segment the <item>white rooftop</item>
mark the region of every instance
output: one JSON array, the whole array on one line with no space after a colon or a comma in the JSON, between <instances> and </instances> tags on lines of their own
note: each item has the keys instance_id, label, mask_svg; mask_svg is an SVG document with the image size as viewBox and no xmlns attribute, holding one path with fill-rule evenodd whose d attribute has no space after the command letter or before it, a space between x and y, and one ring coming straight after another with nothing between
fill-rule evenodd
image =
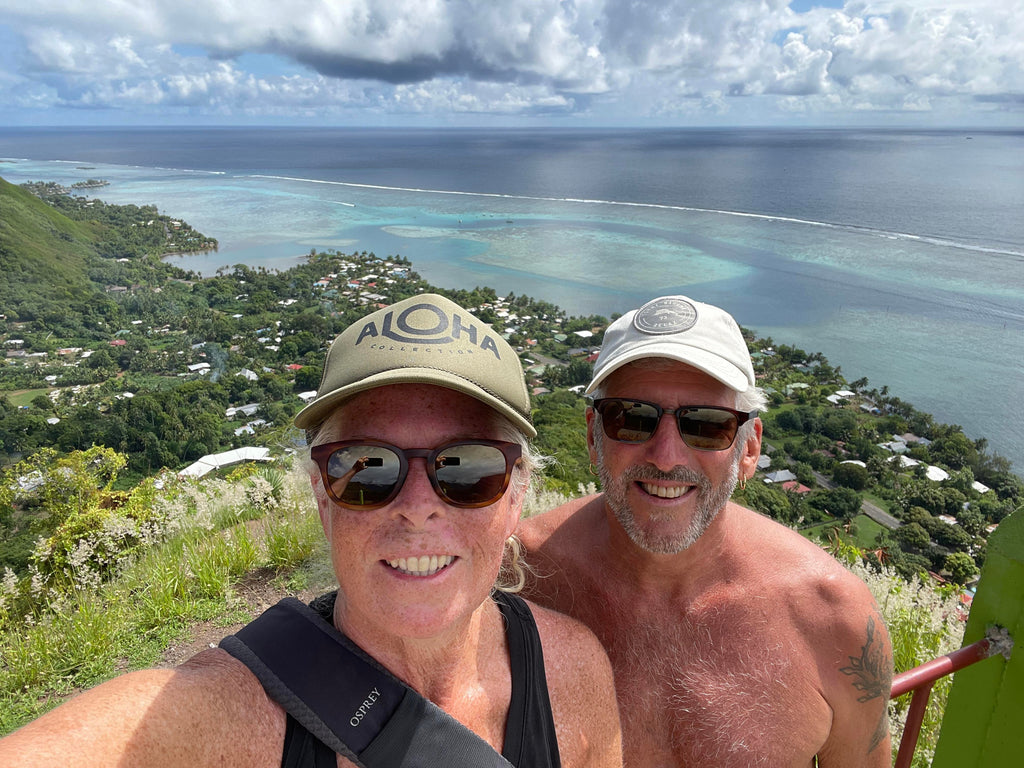
<instances>
[{"instance_id":1,"label":"white rooftop","mask_svg":"<svg viewBox=\"0 0 1024 768\"><path fill-rule=\"evenodd\" d=\"M208 454L187 467L179 471L178 475L182 477L201 477L210 472L221 467L248 460L253 461L272 461L269 448L250 446L231 450L216 454Z\"/></svg>"}]
</instances>

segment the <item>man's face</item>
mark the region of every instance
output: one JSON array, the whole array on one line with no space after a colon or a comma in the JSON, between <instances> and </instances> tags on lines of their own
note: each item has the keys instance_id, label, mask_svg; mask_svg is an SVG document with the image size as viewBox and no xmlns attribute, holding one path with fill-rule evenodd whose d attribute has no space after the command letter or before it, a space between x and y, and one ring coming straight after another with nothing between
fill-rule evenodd
<instances>
[{"instance_id":1,"label":"man's face","mask_svg":"<svg viewBox=\"0 0 1024 768\"><path fill-rule=\"evenodd\" d=\"M673 554L687 549L704 533L727 503L735 487L740 470L748 476L759 451L760 422L753 440L743 440L741 434L731 448L721 451L702 451L685 446L673 417L664 415L654 435L644 443L630 444L613 441L602 432L599 414L588 408L587 419L590 450L604 489L605 502L629 538L641 549L655 554ZM630 398L655 403L668 410L687 405L710 405L735 407L735 392L701 371L680 363L660 361L653 369L638 365L627 365L617 370L606 380L602 396Z\"/></svg>"},{"instance_id":2,"label":"man's face","mask_svg":"<svg viewBox=\"0 0 1024 768\"><path fill-rule=\"evenodd\" d=\"M511 488L497 502L485 508L457 508L448 504L436 494L428 479L423 458L412 458L404 484L394 500L378 509L356 510L340 507L327 497L317 470L310 475L340 588L335 620L357 642L398 642L402 638L443 637L444 632L464 622L487 597L495 581L501 562L504 544L518 522L521 503L514 500ZM501 439L496 413L479 401L448 389L428 385L406 384L381 387L358 394L339 407L325 422L316 443L361 439L382 441L403 448L433 448L451 441L477 438Z\"/></svg>"}]
</instances>

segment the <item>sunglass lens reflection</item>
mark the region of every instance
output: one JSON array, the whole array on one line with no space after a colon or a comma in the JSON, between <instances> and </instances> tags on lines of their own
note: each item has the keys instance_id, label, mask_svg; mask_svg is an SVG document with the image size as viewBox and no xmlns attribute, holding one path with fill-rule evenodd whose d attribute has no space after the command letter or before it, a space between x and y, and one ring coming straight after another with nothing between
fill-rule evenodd
<instances>
[{"instance_id":1,"label":"sunglass lens reflection","mask_svg":"<svg viewBox=\"0 0 1024 768\"><path fill-rule=\"evenodd\" d=\"M602 411L602 419L606 433L612 439L624 442L644 442L653 435L657 428L659 417L657 410L650 404L615 401L606 404Z\"/></svg>"},{"instance_id":2,"label":"sunglass lens reflection","mask_svg":"<svg viewBox=\"0 0 1024 768\"><path fill-rule=\"evenodd\" d=\"M449 446L436 455L428 470L440 495L453 504L461 506L486 506L501 496L504 491L507 465L504 453L495 446L475 444ZM398 493L398 485L402 480L402 461L398 453L388 447L369 445L350 445L333 452L328 461L327 473L334 498L347 505L355 507L379 506L387 503Z\"/></svg>"},{"instance_id":3,"label":"sunglass lens reflection","mask_svg":"<svg viewBox=\"0 0 1024 768\"><path fill-rule=\"evenodd\" d=\"M737 417L728 411L715 408L691 408L678 410L675 415L680 435L686 445L701 450L724 450L732 444L739 426ZM605 400L599 407L604 432L613 440L630 443L640 443L649 440L658 428L661 414L655 405L639 401L617 400Z\"/></svg>"},{"instance_id":4,"label":"sunglass lens reflection","mask_svg":"<svg viewBox=\"0 0 1024 768\"><path fill-rule=\"evenodd\" d=\"M392 493L401 471L400 458L392 451L381 446L357 445L340 449L331 455L328 467L328 473L335 496L344 503L356 506L382 504Z\"/></svg>"},{"instance_id":5,"label":"sunglass lens reflection","mask_svg":"<svg viewBox=\"0 0 1024 768\"><path fill-rule=\"evenodd\" d=\"M738 429L737 418L729 412L711 409L696 409L678 414L679 430L685 442L691 447L707 450L722 450L730 446Z\"/></svg>"},{"instance_id":6,"label":"sunglass lens reflection","mask_svg":"<svg viewBox=\"0 0 1024 768\"><path fill-rule=\"evenodd\" d=\"M445 497L458 504L484 504L492 502L502 494L506 470L505 456L497 447L485 445L461 445L450 447L437 457L434 465L437 485Z\"/></svg>"}]
</instances>

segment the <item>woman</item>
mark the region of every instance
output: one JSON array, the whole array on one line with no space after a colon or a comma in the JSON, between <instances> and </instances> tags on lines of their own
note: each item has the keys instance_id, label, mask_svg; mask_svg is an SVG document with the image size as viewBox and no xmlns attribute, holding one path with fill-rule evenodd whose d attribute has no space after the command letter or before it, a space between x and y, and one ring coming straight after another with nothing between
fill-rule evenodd
<instances>
[{"instance_id":1,"label":"woman","mask_svg":"<svg viewBox=\"0 0 1024 768\"><path fill-rule=\"evenodd\" d=\"M521 367L515 353L494 331L442 296L421 295L369 315L346 329L329 349L318 397L295 418L311 445L311 481L340 589L325 615L331 624L392 674L476 734L514 766L621 767L620 733L609 662L595 637L576 621L495 591L507 545L519 519L531 461L525 438L534 435ZM175 670L150 670L119 677L69 702L0 742L0 765L190 765L287 766L358 763L330 752L270 697L245 665L220 648L203 652ZM317 664L310 660L308 675L317 676Z\"/></svg>"}]
</instances>

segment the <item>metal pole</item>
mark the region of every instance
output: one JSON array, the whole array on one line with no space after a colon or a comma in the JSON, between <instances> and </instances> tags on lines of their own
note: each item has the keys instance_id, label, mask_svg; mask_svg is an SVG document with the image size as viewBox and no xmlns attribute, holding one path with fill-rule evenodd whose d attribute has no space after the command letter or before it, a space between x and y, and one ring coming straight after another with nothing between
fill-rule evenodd
<instances>
[{"instance_id":1,"label":"metal pole","mask_svg":"<svg viewBox=\"0 0 1024 768\"><path fill-rule=\"evenodd\" d=\"M933 685L940 678L989 657L999 650L992 648L988 637L895 676L891 687L890 698L894 699L914 689L914 693L908 711L898 753L892 768L910 768Z\"/></svg>"},{"instance_id":2,"label":"metal pole","mask_svg":"<svg viewBox=\"0 0 1024 768\"><path fill-rule=\"evenodd\" d=\"M895 676L891 688L890 698L895 698L926 683L931 683L946 675L989 657L992 653L990 642L986 637L974 643L925 663Z\"/></svg>"},{"instance_id":3,"label":"metal pole","mask_svg":"<svg viewBox=\"0 0 1024 768\"><path fill-rule=\"evenodd\" d=\"M913 758L931 691L934 684L934 679L920 685L915 691L908 711L903 734L897 756L892 768L910 768Z\"/></svg>"}]
</instances>

